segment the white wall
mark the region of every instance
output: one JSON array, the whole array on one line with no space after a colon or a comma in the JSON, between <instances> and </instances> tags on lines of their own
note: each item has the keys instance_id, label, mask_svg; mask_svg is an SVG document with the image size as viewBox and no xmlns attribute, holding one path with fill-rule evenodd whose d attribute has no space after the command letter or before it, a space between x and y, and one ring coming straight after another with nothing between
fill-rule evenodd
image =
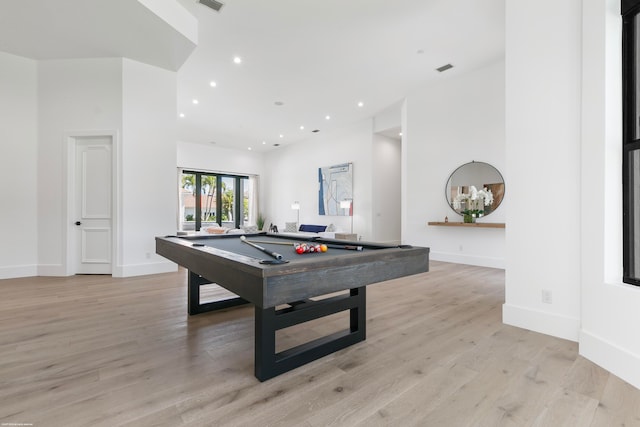
<instances>
[{"instance_id":1,"label":"white wall","mask_svg":"<svg viewBox=\"0 0 640 427\"><path fill-rule=\"evenodd\" d=\"M345 163L353 162L353 232L358 234L364 240L370 240L372 236L372 120L365 120L335 132L319 133L307 141L288 146L283 146L265 156L265 172L263 181L266 192L262 205L267 224L273 223L283 228L285 222L296 222L298 213L290 208L294 201L300 201L300 223L328 225L332 223L344 231L350 230L350 218L346 216L318 216L318 168Z\"/></svg>"},{"instance_id":2,"label":"white wall","mask_svg":"<svg viewBox=\"0 0 640 427\"><path fill-rule=\"evenodd\" d=\"M167 170L176 170L176 73L126 59L97 59L39 61L38 66L38 247L39 275L69 275L65 265L66 239L65 231L67 226L65 194L66 182L66 135L78 132L112 131L117 135L114 145L119 154L117 161L116 209L114 220L117 236L113 275L127 276L175 270L175 265L155 255L154 236L175 233L176 188L175 175L167 174Z\"/></svg>"},{"instance_id":3,"label":"white wall","mask_svg":"<svg viewBox=\"0 0 640 427\"><path fill-rule=\"evenodd\" d=\"M466 74L443 79L414 91L407 97L404 112L402 156L405 169L403 183L405 190L402 239L406 243L430 247L431 259L500 268L504 268L505 246L505 229L426 226L428 221L444 221L445 217L458 222L462 220L449 206L445 197L445 187L450 174L459 166L473 160L486 162L494 166L502 173L506 183L505 199L496 211L481 221L488 222L505 222L505 214L514 190L505 166L504 107L504 62L500 62Z\"/></svg>"},{"instance_id":4,"label":"white wall","mask_svg":"<svg viewBox=\"0 0 640 427\"><path fill-rule=\"evenodd\" d=\"M580 353L639 388L640 384L640 340L637 326L640 322L640 288L621 283L622 249L621 155L622 124L621 95L621 57L620 40L621 26L619 0L583 0L582 91L582 185L581 216L582 260L580 272L582 280L581 309Z\"/></svg>"},{"instance_id":5,"label":"white wall","mask_svg":"<svg viewBox=\"0 0 640 427\"><path fill-rule=\"evenodd\" d=\"M264 157L261 153L245 150L237 150L209 145L185 142L179 142L177 146L177 163L178 167L207 171L228 173L233 174L241 174L262 175L264 168Z\"/></svg>"},{"instance_id":6,"label":"white wall","mask_svg":"<svg viewBox=\"0 0 640 427\"><path fill-rule=\"evenodd\" d=\"M402 107L405 101L403 100L388 107L376 114L374 118L373 131L377 133L390 130L391 129L398 129L401 127L402 117Z\"/></svg>"},{"instance_id":7,"label":"white wall","mask_svg":"<svg viewBox=\"0 0 640 427\"><path fill-rule=\"evenodd\" d=\"M505 323L577 341L580 321L580 258L581 242L580 229L582 213L580 209L580 155L581 9L581 0L542 0L534 2L506 2L506 152L509 171L507 185L509 204L507 220L506 301L503 308L503 319ZM552 292L552 304L542 303L542 290Z\"/></svg>"},{"instance_id":8,"label":"white wall","mask_svg":"<svg viewBox=\"0 0 640 427\"><path fill-rule=\"evenodd\" d=\"M120 130L122 125L122 59L106 59L60 60L41 61L38 64L38 183L37 187L38 201L38 258L40 275L67 275L63 257L66 252L66 236L63 235L67 225L65 192L66 186L66 171L63 166L66 159L66 143L65 136L66 132L98 130Z\"/></svg>"},{"instance_id":9,"label":"white wall","mask_svg":"<svg viewBox=\"0 0 640 427\"><path fill-rule=\"evenodd\" d=\"M381 242L392 244L401 244L401 194L400 190L401 178L401 141L379 135L373 135L373 162L372 169L373 173L371 178L373 190L372 201L372 241Z\"/></svg>"},{"instance_id":10,"label":"white wall","mask_svg":"<svg viewBox=\"0 0 640 427\"><path fill-rule=\"evenodd\" d=\"M37 65L35 61L0 52L0 194L2 198L0 213L0 233L5 241L0 247L0 279L14 277L33 276L37 274L37 175Z\"/></svg>"},{"instance_id":11,"label":"white wall","mask_svg":"<svg viewBox=\"0 0 640 427\"><path fill-rule=\"evenodd\" d=\"M176 269L173 264L155 254L155 237L175 233L177 201L176 192L176 174L171 172L176 170L177 88L175 73L156 67L124 58L122 72L122 124L121 213L120 241L123 255L113 275L122 276L156 273Z\"/></svg>"}]
</instances>

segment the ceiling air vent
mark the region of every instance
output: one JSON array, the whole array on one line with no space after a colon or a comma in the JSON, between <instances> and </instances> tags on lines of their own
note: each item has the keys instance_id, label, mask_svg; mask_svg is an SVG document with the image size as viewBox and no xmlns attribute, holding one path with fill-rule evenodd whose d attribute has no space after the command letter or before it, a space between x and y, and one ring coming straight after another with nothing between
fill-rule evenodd
<instances>
[{"instance_id":1,"label":"ceiling air vent","mask_svg":"<svg viewBox=\"0 0 640 427\"><path fill-rule=\"evenodd\" d=\"M443 72L448 70L454 67L450 64L446 64L438 68L435 69L439 72Z\"/></svg>"},{"instance_id":2,"label":"ceiling air vent","mask_svg":"<svg viewBox=\"0 0 640 427\"><path fill-rule=\"evenodd\" d=\"M224 4L215 0L198 0L198 2L216 11L217 12L221 11L220 10L224 5Z\"/></svg>"}]
</instances>

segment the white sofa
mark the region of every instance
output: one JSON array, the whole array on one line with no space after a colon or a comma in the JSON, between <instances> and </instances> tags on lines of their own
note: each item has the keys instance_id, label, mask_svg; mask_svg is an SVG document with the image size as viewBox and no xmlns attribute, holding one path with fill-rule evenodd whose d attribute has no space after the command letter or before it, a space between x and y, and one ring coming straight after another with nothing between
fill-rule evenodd
<instances>
[{"instance_id":1,"label":"white sofa","mask_svg":"<svg viewBox=\"0 0 640 427\"><path fill-rule=\"evenodd\" d=\"M286 234L294 236L316 237L331 238L335 238L336 233L340 233L341 231L331 224L328 226L323 225L301 224L299 228L296 223L285 223L285 227L281 230L279 230L279 234Z\"/></svg>"}]
</instances>

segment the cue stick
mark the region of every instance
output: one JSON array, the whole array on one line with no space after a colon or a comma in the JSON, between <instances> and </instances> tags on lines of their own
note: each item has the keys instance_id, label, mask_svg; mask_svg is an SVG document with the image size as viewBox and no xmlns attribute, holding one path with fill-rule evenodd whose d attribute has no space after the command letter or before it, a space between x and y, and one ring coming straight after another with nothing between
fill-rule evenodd
<instances>
[{"instance_id":1,"label":"cue stick","mask_svg":"<svg viewBox=\"0 0 640 427\"><path fill-rule=\"evenodd\" d=\"M282 260L283 256L282 255L275 252L269 250L263 247L251 242L247 240L245 236L241 236L240 239L243 242L271 256L277 260Z\"/></svg>"},{"instance_id":2,"label":"cue stick","mask_svg":"<svg viewBox=\"0 0 640 427\"><path fill-rule=\"evenodd\" d=\"M363 246L350 245L332 244L327 244L325 245L329 248L340 249L348 250L361 251L363 250Z\"/></svg>"},{"instance_id":3,"label":"cue stick","mask_svg":"<svg viewBox=\"0 0 640 427\"><path fill-rule=\"evenodd\" d=\"M285 245L290 246L295 244L296 242L291 241L289 242L277 242L273 241L253 240L247 240L247 242L252 243L257 243L272 244Z\"/></svg>"},{"instance_id":4,"label":"cue stick","mask_svg":"<svg viewBox=\"0 0 640 427\"><path fill-rule=\"evenodd\" d=\"M362 251L364 247L357 245L352 245L330 244L326 244L327 248L342 249L349 250ZM254 243L259 243L272 244L285 245L289 246L297 244L299 242L278 242L272 241L252 240L248 240L245 242ZM311 242L301 242L310 245L314 245L319 243L313 241Z\"/></svg>"}]
</instances>

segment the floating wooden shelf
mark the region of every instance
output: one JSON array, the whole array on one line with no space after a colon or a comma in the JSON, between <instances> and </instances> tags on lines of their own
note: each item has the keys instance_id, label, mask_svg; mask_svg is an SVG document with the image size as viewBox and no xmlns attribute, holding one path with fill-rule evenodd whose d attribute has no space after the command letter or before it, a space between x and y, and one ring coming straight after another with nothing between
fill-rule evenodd
<instances>
[{"instance_id":1,"label":"floating wooden shelf","mask_svg":"<svg viewBox=\"0 0 640 427\"><path fill-rule=\"evenodd\" d=\"M490 223L478 222L474 223L454 222L428 222L428 225L433 226L439 226L462 227L466 227L489 228L504 228L506 227L505 223Z\"/></svg>"}]
</instances>

